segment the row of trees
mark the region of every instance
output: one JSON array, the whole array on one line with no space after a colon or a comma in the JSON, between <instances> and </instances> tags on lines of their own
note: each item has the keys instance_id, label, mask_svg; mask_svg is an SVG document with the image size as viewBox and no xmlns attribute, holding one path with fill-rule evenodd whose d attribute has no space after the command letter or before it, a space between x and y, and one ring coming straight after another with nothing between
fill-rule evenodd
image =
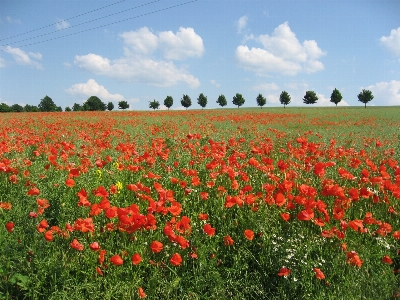
<instances>
[{"instance_id":1,"label":"row of trees","mask_svg":"<svg viewBox=\"0 0 400 300\"><path fill-rule=\"evenodd\" d=\"M62 108L56 105L50 97L46 95L40 102L38 106L31 105L27 104L24 107L18 104L15 104L10 106L4 103L0 103L0 112L62 112ZM90 96L82 105L75 103L71 108L67 106L64 111L103 111L108 110L110 111L114 109L114 105L112 102L108 102L108 104L106 104L100 100L97 96ZM124 110L129 108L128 102L124 100L118 102L118 108Z\"/></svg>"},{"instance_id":2,"label":"row of trees","mask_svg":"<svg viewBox=\"0 0 400 300\"><path fill-rule=\"evenodd\" d=\"M371 91L363 89L357 96L359 101L365 104L365 109L367 103L371 101L374 97ZM307 91L303 99L303 103L308 104L314 104L318 101L318 97L314 91ZM335 88L331 95L330 101L336 105L341 102L342 98L340 91ZM291 97L286 91L282 91L279 98L281 104L284 105L284 109L291 101ZM241 94L237 93L234 97L233 95L232 103L238 107L242 106L245 102L245 100ZM184 94L181 100L181 105L187 109L192 105L191 99L188 95ZM202 92L197 99L197 103L204 109L208 102L207 98ZM257 104L261 109L266 103L266 98L261 94L259 94L256 99ZM225 96L221 94L218 98L216 102L222 107L227 106L227 101ZM164 105L169 109L173 104L173 99L171 96L167 96L164 101ZM154 100L149 102L149 108L154 110L158 109L160 105L159 101Z\"/></svg>"}]
</instances>

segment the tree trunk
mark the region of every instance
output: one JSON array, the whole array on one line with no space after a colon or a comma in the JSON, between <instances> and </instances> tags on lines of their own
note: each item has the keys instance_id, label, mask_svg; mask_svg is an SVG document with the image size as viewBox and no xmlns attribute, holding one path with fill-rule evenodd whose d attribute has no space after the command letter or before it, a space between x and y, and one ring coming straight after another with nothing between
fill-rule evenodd
<instances>
[{"instance_id":1,"label":"tree trunk","mask_svg":"<svg viewBox=\"0 0 400 300\"><path fill-rule=\"evenodd\" d=\"M366 107L366 102L365 104L365 109Z\"/></svg>"}]
</instances>

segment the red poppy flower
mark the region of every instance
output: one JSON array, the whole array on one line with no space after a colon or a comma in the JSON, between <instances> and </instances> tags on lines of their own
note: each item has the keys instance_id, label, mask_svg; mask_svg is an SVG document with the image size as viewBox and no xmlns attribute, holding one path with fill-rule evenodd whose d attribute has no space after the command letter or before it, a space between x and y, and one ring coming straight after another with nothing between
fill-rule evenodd
<instances>
[{"instance_id":1,"label":"red poppy flower","mask_svg":"<svg viewBox=\"0 0 400 300\"><path fill-rule=\"evenodd\" d=\"M138 290L139 297L142 299L146 297L147 296L144 291L142 287L139 287Z\"/></svg>"},{"instance_id":2,"label":"red poppy flower","mask_svg":"<svg viewBox=\"0 0 400 300\"><path fill-rule=\"evenodd\" d=\"M13 230L14 228L14 224L13 222L9 222L5 224L6 229L10 234Z\"/></svg>"},{"instance_id":3,"label":"red poppy flower","mask_svg":"<svg viewBox=\"0 0 400 300\"><path fill-rule=\"evenodd\" d=\"M98 261L101 266L104 262L105 258L106 250L101 250L99 253Z\"/></svg>"},{"instance_id":4,"label":"red poppy flower","mask_svg":"<svg viewBox=\"0 0 400 300\"><path fill-rule=\"evenodd\" d=\"M280 214L281 218L285 221L288 221L290 218L290 214L285 212L286 213L282 213Z\"/></svg>"},{"instance_id":5,"label":"red poppy flower","mask_svg":"<svg viewBox=\"0 0 400 300\"><path fill-rule=\"evenodd\" d=\"M138 265L142 260L142 256L141 258L140 254L136 253L134 255L133 253L131 260L132 260L132 264L134 265Z\"/></svg>"},{"instance_id":6,"label":"red poppy flower","mask_svg":"<svg viewBox=\"0 0 400 300\"><path fill-rule=\"evenodd\" d=\"M67 179L65 182L66 186L71 187L75 186L75 181L72 179Z\"/></svg>"},{"instance_id":7,"label":"red poppy flower","mask_svg":"<svg viewBox=\"0 0 400 300\"><path fill-rule=\"evenodd\" d=\"M53 241L53 235L51 230L48 230L44 235L44 236L46 240L46 241L50 242Z\"/></svg>"},{"instance_id":8,"label":"red poppy flower","mask_svg":"<svg viewBox=\"0 0 400 300\"><path fill-rule=\"evenodd\" d=\"M254 232L252 230L246 229L244 232L244 234L246 238L246 239L250 240L250 241L254 239Z\"/></svg>"},{"instance_id":9,"label":"red poppy flower","mask_svg":"<svg viewBox=\"0 0 400 300\"><path fill-rule=\"evenodd\" d=\"M230 235L225 236L224 239L223 237L224 245L229 246L233 245L234 244L234 240L232 239Z\"/></svg>"},{"instance_id":10,"label":"red poppy flower","mask_svg":"<svg viewBox=\"0 0 400 300\"><path fill-rule=\"evenodd\" d=\"M71 247L79 251L81 251L85 248L84 247L81 243L79 243L77 239L74 239L70 244Z\"/></svg>"},{"instance_id":11,"label":"red poppy flower","mask_svg":"<svg viewBox=\"0 0 400 300\"><path fill-rule=\"evenodd\" d=\"M157 241L153 241L150 246L151 249L153 253L158 253L162 251L163 249L163 244L161 242Z\"/></svg>"},{"instance_id":12,"label":"red poppy flower","mask_svg":"<svg viewBox=\"0 0 400 300\"><path fill-rule=\"evenodd\" d=\"M288 268L284 267L283 267L279 270L278 275L278 276L282 276L287 277L290 273L291 272Z\"/></svg>"},{"instance_id":13,"label":"red poppy flower","mask_svg":"<svg viewBox=\"0 0 400 300\"><path fill-rule=\"evenodd\" d=\"M205 224L203 227L203 230L207 235L212 236L214 235L216 230L209 224Z\"/></svg>"},{"instance_id":14,"label":"red poppy flower","mask_svg":"<svg viewBox=\"0 0 400 300\"><path fill-rule=\"evenodd\" d=\"M99 251L100 249L100 244L99 246L98 242L92 242L94 243L90 244L90 249L94 251Z\"/></svg>"},{"instance_id":15,"label":"red poppy flower","mask_svg":"<svg viewBox=\"0 0 400 300\"><path fill-rule=\"evenodd\" d=\"M103 273L101 269L99 268L101 267L96 267L96 272L101 276L103 276Z\"/></svg>"},{"instance_id":16,"label":"red poppy flower","mask_svg":"<svg viewBox=\"0 0 400 300\"><path fill-rule=\"evenodd\" d=\"M170 263L175 266L180 266L182 262L182 256L181 258L180 254L176 253L174 254L173 254L170 260Z\"/></svg>"},{"instance_id":17,"label":"red poppy flower","mask_svg":"<svg viewBox=\"0 0 400 300\"><path fill-rule=\"evenodd\" d=\"M208 220L208 214L199 213L199 217L198 215L199 220Z\"/></svg>"},{"instance_id":18,"label":"red poppy flower","mask_svg":"<svg viewBox=\"0 0 400 300\"><path fill-rule=\"evenodd\" d=\"M315 273L316 278L320 280L325 279L325 276L323 272L318 268L313 268L313 270Z\"/></svg>"},{"instance_id":19,"label":"red poppy flower","mask_svg":"<svg viewBox=\"0 0 400 300\"><path fill-rule=\"evenodd\" d=\"M307 221L312 219L313 217L314 219L314 213L312 209L306 209L308 210L304 210L300 211L298 215L297 216L298 219L302 221Z\"/></svg>"},{"instance_id":20,"label":"red poppy flower","mask_svg":"<svg viewBox=\"0 0 400 300\"><path fill-rule=\"evenodd\" d=\"M111 263L116 266L119 266L123 264L123 260L119 255L115 255L111 257L110 260Z\"/></svg>"},{"instance_id":21,"label":"red poppy flower","mask_svg":"<svg viewBox=\"0 0 400 300\"><path fill-rule=\"evenodd\" d=\"M386 255L382 258L382 262L388 264L392 264L393 262L389 256L387 255Z\"/></svg>"},{"instance_id":22,"label":"red poppy flower","mask_svg":"<svg viewBox=\"0 0 400 300\"><path fill-rule=\"evenodd\" d=\"M38 188L34 187L30 189L27 193L27 195L32 196L36 196L40 194L40 190Z\"/></svg>"}]
</instances>

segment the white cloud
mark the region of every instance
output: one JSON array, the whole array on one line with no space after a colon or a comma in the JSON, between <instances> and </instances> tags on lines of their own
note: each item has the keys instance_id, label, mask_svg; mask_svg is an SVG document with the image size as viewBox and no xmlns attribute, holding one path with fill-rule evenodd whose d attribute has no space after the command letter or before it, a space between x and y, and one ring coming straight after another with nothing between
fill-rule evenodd
<instances>
[{"instance_id":1,"label":"white cloud","mask_svg":"<svg viewBox=\"0 0 400 300\"><path fill-rule=\"evenodd\" d=\"M202 38L196 34L193 28L186 28L180 27L178 32L175 34L170 31L164 32L160 32L159 37L163 48L164 54L164 58L172 60L181 60L185 59L189 57L201 57L204 51L204 47Z\"/></svg>"},{"instance_id":2,"label":"white cloud","mask_svg":"<svg viewBox=\"0 0 400 300\"><path fill-rule=\"evenodd\" d=\"M39 53L33 53L31 52L27 53L24 51L18 48L12 48L11 46L7 46L4 50L4 52L9 53L17 63L21 65L25 65L34 67L38 69L42 69L43 68L41 64L33 59L40 60L42 59L42 55Z\"/></svg>"},{"instance_id":3,"label":"white cloud","mask_svg":"<svg viewBox=\"0 0 400 300\"><path fill-rule=\"evenodd\" d=\"M319 106L336 106L334 103L330 102L330 96L327 98L325 95L317 93L318 100L317 101L314 105ZM338 104L337 106L349 106L349 104L345 101L342 99Z\"/></svg>"},{"instance_id":4,"label":"white cloud","mask_svg":"<svg viewBox=\"0 0 400 300\"><path fill-rule=\"evenodd\" d=\"M67 21L63 20L60 21L55 24L57 29L58 30L62 30L67 28L71 26L70 25Z\"/></svg>"},{"instance_id":5,"label":"white cloud","mask_svg":"<svg viewBox=\"0 0 400 300\"><path fill-rule=\"evenodd\" d=\"M308 73L312 73L323 70L324 66L318 59L327 53L318 47L317 42L313 40L306 40L301 44L294 33L291 30L287 22L277 26L271 35L261 35L257 37L250 35L246 37L245 41L252 39L262 44L263 48L252 47L250 50L246 45L239 45L236 50L236 57L239 65L245 69L256 72L259 76L271 73L279 73L285 75L293 76L301 72Z\"/></svg>"},{"instance_id":6,"label":"white cloud","mask_svg":"<svg viewBox=\"0 0 400 300\"><path fill-rule=\"evenodd\" d=\"M240 18L239 19L237 22L237 32L240 33L241 33L243 29L247 26L248 17L245 15Z\"/></svg>"},{"instance_id":7,"label":"white cloud","mask_svg":"<svg viewBox=\"0 0 400 300\"><path fill-rule=\"evenodd\" d=\"M391 30L390 36L382 36L380 39L381 44L394 54L400 57L400 26L399 28Z\"/></svg>"},{"instance_id":8,"label":"white cloud","mask_svg":"<svg viewBox=\"0 0 400 300\"><path fill-rule=\"evenodd\" d=\"M279 89L279 86L275 83L263 83L255 86L253 88L254 91L260 91L267 92L277 90Z\"/></svg>"},{"instance_id":9,"label":"white cloud","mask_svg":"<svg viewBox=\"0 0 400 300\"><path fill-rule=\"evenodd\" d=\"M210 80L210 83L218 88L221 86L216 80Z\"/></svg>"},{"instance_id":10,"label":"white cloud","mask_svg":"<svg viewBox=\"0 0 400 300\"><path fill-rule=\"evenodd\" d=\"M125 44L131 48L135 53L140 54L149 54L156 50L158 46L158 37L154 34L146 27L143 27L136 31L125 32L120 35L123 39ZM126 51L130 51L127 48ZM127 55L130 52L126 52Z\"/></svg>"},{"instance_id":11,"label":"white cloud","mask_svg":"<svg viewBox=\"0 0 400 300\"><path fill-rule=\"evenodd\" d=\"M5 61L1 56L0 58L0 68L4 68L6 65Z\"/></svg>"},{"instance_id":12,"label":"white cloud","mask_svg":"<svg viewBox=\"0 0 400 300\"><path fill-rule=\"evenodd\" d=\"M393 80L389 82L381 82L377 83L374 85L369 86L365 89L371 90L371 91L374 96L374 100L373 98L372 102L379 102L378 106L379 105L400 105L400 81Z\"/></svg>"},{"instance_id":13,"label":"white cloud","mask_svg":"<svg viewBox=\"0 0 400 300\"><path fill-rule=\"evenodd\" d=\"M180 82L185 82L192 88L197 88L200 84L199 80L185 70L177 68L172 62L156 61L149 58L137 56L124 57L113 61L95 54L87 54L89 55L77 56L75 58L74 63L81 68L93 73L131 82L144 83L160 87L167 87L175 85Z\"/></svg>"},{"instance_id":14,"label":"white cloud","mask_svg":"<svg viewBox=\"0 0 400 300\"><path fill-rule=\"evenodd\" d=\"M119 94L113 94L109 93L105 87L101 85L99 85L94 79L90 79L85 83L81 83L72 85L72 86L65 91L73 95L85 96L89 97L92 96L96 96L103 100L108 101L121 101L126 99L121 95Z\"/></svg>"},{"instance_id":15,"label":"white cloud","mask_svg":"<svg viewBox=\"0 0 400 300\"><path fill-rule=\"evenodd\" d=\"M150 31L147 27L143 27L135 31L125 32L120 35L124 42L124 56L118 59L112 60L93 53L75 57L74 63L81 68L93 73L131 82L143 83L160 87L167 87L175 85L181 82L185 83L191 88L197 88L200 84L199 80L188 72L185 68L179 68L170 60L182 60L191 57L200 57L204 51L202 38L191 28L179 28L179 31L175 34L170 31L166 31L155 34ZM163 51L164 57L170 61L152 59L151 54L158 50Z\"/></svg>"},{"instance_id":16,"label":"white cloud","mask_svg":"<svg viewBox=\"0 0 400 300\"><path fill-rule=\"evenodd\" d=\"M16 19L9 16L6 16L5 19L6 22L12 24L21 24L21 20L20 19ZM0 20L0 24L2 22L1 18Z\"/></svg>"}]
</instances>

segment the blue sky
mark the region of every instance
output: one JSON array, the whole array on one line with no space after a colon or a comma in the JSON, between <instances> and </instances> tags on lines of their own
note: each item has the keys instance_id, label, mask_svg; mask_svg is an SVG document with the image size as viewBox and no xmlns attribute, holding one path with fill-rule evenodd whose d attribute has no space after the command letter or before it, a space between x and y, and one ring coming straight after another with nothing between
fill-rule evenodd
<instances>
[{"instance_id":1,"label":"blue sky","mask_svg":"<svg viewBox=\"0 0 400 300\"><path fill-rule=\"evenodd\" d=\"M330 99L333 88L339 89L343 97L341 105L360 106L357 95L362 89L370 89L375 97L369 105L400 105L400 0L277 0L267 1L245 0L158 0L56 0L0 0L0 103L37 105L46 94L63 109L76 103L81 104L92 95L98 96L104 103L113 102L117 109L119 100L127 100L132 110L149 110L149 101L156 100L162 104L168 94L174 98L173 109L180 109L182 94L188 94L192 100L191 109L198 109L197 98L201 92L208 97L208 108L218 108L216 101L220 94L226 95L229 107L234 107L231 97L240 92L246 100L244 107L256 107L256 97L260 92L267 100L266 106L280 106L279 95L285 89L292 97L291 106L304 106L302 98L307 90L315 91L320 99L315 106L331 106Z\"/></svg>"}]
</instances>

